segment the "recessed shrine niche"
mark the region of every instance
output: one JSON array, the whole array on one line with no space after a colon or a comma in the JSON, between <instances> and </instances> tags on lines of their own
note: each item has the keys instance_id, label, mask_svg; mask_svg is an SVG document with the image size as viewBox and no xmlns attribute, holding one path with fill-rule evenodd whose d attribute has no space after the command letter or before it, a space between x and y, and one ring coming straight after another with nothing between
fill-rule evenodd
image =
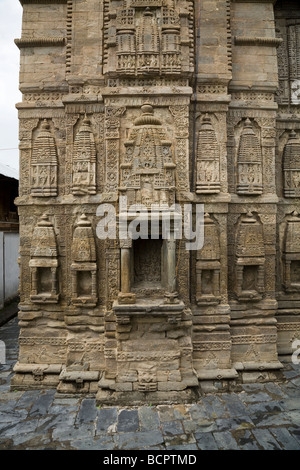
<instances>
[{"instance_id":1,"label":"recessed shrine niche","mask_svg":"<svg viewBox=\"0 0 300 470\"><path fill-rule=\"evenodd\" d=\"M260 141L255 129L254 123L248 118L242 123L242 128L238 142L237 151L237 195L253 196L262 194L263 189L262 176L262 153Z\"/></svg>"},{"instance_id":2,"label":"recessed shrine niche","mask_svg":"<svg viewBox=\"0 0 300 470\"><path fill-rule=\"evenodd\" d=\"M286 220L286 224L284 236L283 261L284 285L285 291L288 293L300 293L300 218L298 212L294 211Z\"/></svg>"},{"instance_id":3,"label":"recessed shrine niche","mask_svg":"<svg viewBox=\"0 0 300 470\"><path fill-rule=\"evenodd\" d=\"M40 219L35 228L33 233L31 246L29 267L30 265L31 279L31 293L30 298L33 303L57 303L59 298L58 289L58 275L57 271L58 267L58 255L54 228L47 215L43 215Z\"/></svg>"},{"instance_id":4,"label":"recessed shrine niche","mask_svg":"<svg viewBox=\"0 0 300 470\"><path fill-rule=\"evenodd\" d=\"M93 233L91 223L87 218L85 214L82 214L77 223L74 231L72 245L72 262L71 266L72 284L72 303L77 306L88 307L96 306L97 302L97 292L96 277L97 271L95 242Z\"/></svg>"},{"instance_id":5,"label":"recessed shrine niche","mask_svg":"<svg viewBox=\"0 0 300 470\"><path fill-rule=\"evenodd\" d=\"M242 216L239 222L236 237L236 272L235 289L238 300L243 301L254 301L261 300L265 289L264 282L265 260L265 256L263 232L263 227L257 216L253 215L250 211L246 215Z\"/></svg>"},{"instance_id":6,"label":"recessed shrine niche","mask_svg":"<svg viewBox=\"0 0 300 470\"><path fill-rule=\"evenodd\" d=\"M151 210L151 214L158 217L155 237L150 235L152 230L150 220L148 225L148 216L142 223L149 235L147 239L142 237L136 240L120 241L121 255L121 281L122 291L118 301L134 303L136 293L149 293L162 295L164 291L173 292L172 283L170 279L176 276L170 272L176 269L173 260L175 253L175 243L173 239L167 240L163 232L160 210L166 217L170 217L171 229L174 222L174 214L170 207L175 203L176 167L174 160L174 145L163 125L163 121L157 117L153 107L146 102L141 108L141 115L134 120L134 124L124 144L123 158L120 167L120 184L119 191L121 196L126 196L128 206L136 205L144 209Z\"/></svg>"},{"instance_id":7,"label":"recessed shrine niche","mask_svg":"<svg viewBox=\"0 0 300 470\"><path fill-rule=\"evenodd\" d=\"M56 142L52 133L50 125L46 118L44 119L36 131L36 135L33 142L31 165L31 196L44 197L57 196L57 178L58 166Z\"/></svg>"},{"instance_id":8,"label":"recessed shrine niche","mask_svg":"<svg viewBox=\"0 0 300 470\"><path fill-rule=\"evenodd\" d=\"M204 219L204 245L202 249L197 252L196 271L197 282L196 283L196 303L199 305L209 305L218 304L220 300L220 271L221 267L220 260L220 245L218 228L215 222L209 214L205 214Z\"/></svg>"}]
</instances>

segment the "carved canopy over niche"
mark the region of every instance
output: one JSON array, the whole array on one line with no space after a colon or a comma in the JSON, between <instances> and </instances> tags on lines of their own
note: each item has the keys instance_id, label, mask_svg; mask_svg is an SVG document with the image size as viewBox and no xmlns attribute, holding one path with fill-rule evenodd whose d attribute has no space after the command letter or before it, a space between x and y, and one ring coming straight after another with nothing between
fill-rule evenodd
<instances>
[{"instance_id":1,"label":"carved canopy over niche","mask_svg":"<svg viewBox=\"0 0 300 470\"><path fill-rule=\"evenodd\" d=\"M106 0L105 5L107 12L104 37L105 42L104 73L116 72L120 75L178 74L193 72L193 62L192 58L193 50L193 21L192 2L188 0L126 0L112 1Z\"/></svg>"},{"instance_id":2,"label":"carved canopy over niche","mask_svg":"<svg viewBox=\"0 0 300 470\"><path fill-rule=\"evenodd\" d=\"M151 105L146 104L141 107L142 115L135 120L133 128L125 145L126 151L123 163L121 165L121 185L120 190L128 197L130 204L143 204L149 208L152 204L165 204L172 205L175 201L175 170L176 166L174 162L172 142L168 139L161 120L154 115L154 111Z\"/></svg>"}]
</instances>

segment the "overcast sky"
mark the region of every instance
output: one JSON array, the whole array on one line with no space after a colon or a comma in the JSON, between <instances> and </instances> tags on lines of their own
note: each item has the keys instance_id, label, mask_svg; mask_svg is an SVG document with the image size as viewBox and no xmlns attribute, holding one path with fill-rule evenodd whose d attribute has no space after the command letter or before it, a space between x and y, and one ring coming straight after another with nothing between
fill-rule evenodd
<instances>
[{"instance_id":1,"label":"overcast sky","mask_svg":"<svg viewBox=\"0 0 300 470\"><path fill-rule=\"evenodd\" d=\"M13 39L21 37L22 8L19 0L0 0L0 163L8 165L18 170L18 162L19 158L18 151L18 119L15 104L21 101L21 95L18 89L19 85L19 50L15 44Z\"/></svg>"}]
</instances>

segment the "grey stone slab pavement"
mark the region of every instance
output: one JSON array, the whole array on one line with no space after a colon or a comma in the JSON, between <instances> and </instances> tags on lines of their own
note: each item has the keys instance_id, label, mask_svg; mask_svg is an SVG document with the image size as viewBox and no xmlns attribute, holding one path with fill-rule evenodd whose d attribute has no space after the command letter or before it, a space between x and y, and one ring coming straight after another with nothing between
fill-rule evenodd
<instances>
[{"instance_id":1,"label":"grey stone slab pavement","mask_svg":"<svg viewBox=\"0 0 300 470\"><path fill-rule=\"evenodd\" d=\"M7 344L7 360L5 364L0 364L0 450L126 450L157 450L167 452L175 450L186 452L205 450L300 450L300 366L289 364L285 365L283 381L241 385L239 389L231 393L205 394L197 402L190 404L127 406L129 407L107 406L96 406L95 398L88 396L76 396L69 398L51 389L46 390L15 391L10 389L10 381L13 374L13 366L17 359L18 347L18 319L14 318L0 327L0 339Z\"/></svg>"}]
</instances>

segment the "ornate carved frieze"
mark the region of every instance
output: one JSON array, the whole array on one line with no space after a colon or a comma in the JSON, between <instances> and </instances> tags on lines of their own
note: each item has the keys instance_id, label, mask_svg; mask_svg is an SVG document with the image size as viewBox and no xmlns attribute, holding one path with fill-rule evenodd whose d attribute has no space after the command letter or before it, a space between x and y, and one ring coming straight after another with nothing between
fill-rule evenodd
<instances>
[{"instance_id":1,"label":"ornate carved frieze","mask_svg":"<svg viewBox=\"0 0 300 470\"><path fill-rule=\"evenodd\" d=\"M121 75L140 75L177 74L188 73L193 70L193 65L190 59L193 43L191 39L193 35L193 16L190 10L191 1L170 2L164 0L157 2L127 1L117 2L116 10L112 8L107 0L105 4L105 28L104 33L106 74L116 71ZM176 3L180 5L178 9Z\"/></svg>"}]
</instances>

